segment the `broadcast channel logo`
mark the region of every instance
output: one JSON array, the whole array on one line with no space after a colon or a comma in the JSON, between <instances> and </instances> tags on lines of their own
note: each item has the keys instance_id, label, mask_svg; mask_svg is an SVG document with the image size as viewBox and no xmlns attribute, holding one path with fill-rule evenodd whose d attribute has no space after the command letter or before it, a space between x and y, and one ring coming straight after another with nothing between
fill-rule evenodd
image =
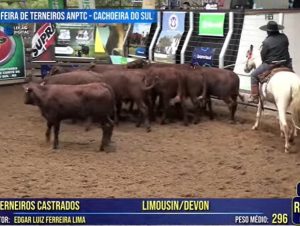
<instances>
[{"instance_id":1,"label":"broadcast channel logo","mask_svg":"<svg viewBox=\"0 0 300 226\"><path fill-rule=\"evenodd\" d=\"M294 197L292 201L292 220L294 224L299 225L300 223L300 183L298 183L297 186L297 197Z\"/></svg>"}]
</instances>

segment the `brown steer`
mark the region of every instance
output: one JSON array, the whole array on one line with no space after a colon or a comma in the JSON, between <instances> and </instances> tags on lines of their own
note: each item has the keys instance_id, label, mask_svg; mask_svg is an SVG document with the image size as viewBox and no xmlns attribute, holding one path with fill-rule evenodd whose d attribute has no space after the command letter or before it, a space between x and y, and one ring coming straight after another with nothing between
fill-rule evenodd
<instances>
[{"instance_id":1,"label":"brown steer","mask_svg":"<svg viewBox=\"0 0 300 226\"><path fill-rule=\"evenodd\" d=\"M54 126L54 136L53 149L58 149L59 139L60 121L67 119L81 119L79 120L90 118L95 122L101 124L103 133L100 149L102 151L110 143L113 130L113 122L109 117L114 113L115 99L114 92L110 86L104 83L96 83L81 85L50 85L44 86L34 83L30 83L24 86L25 92L25 104L36 105L39 107L43 116L47 121L46 140L50 140L52 126Z\"/></svg>"}]
</instances>

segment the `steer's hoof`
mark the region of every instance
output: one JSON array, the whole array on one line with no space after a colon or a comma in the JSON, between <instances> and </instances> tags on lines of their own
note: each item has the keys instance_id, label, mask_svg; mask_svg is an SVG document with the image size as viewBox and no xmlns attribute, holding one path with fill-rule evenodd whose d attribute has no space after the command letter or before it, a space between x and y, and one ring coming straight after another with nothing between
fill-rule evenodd
<instances>
[{"instance_id":1,"label":"steer's hoof","mask_svg":"<svg viewBox=\"0 0 300 226\"><path fill-rule=\"evenodd\" d=\"M237 124L236 123L236 121L234 120L230 120L229 123L233 125Z\"/></svg>"},{"instance_id":2,"label":"steer's hoof","mask_svg":"<svg viewBox=\"0 0 300 226\"><path fill-rule=\"evenodd\" d=\"M116 149L115 145L109 145L105 147L105 151L106 153L115 152L116 150Z\"/></svg>"},{"instance_id":3,"label":"steer's hoof","mask_svg":"<svg viewBox=\"0 0 300 226\"><path fill-rule=\"evenodd\" d=\"M200 123L200 121L201 120L198 119L194 120L193 124L195 124L195 125Z\"/></svg>"}]
</instances>

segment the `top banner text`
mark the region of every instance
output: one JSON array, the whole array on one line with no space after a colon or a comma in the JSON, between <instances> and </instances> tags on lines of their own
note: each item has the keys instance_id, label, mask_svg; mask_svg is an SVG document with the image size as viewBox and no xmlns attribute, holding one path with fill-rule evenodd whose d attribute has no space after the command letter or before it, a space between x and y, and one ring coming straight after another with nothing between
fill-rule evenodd
<instances>
[{"instance_id":1,"label":"top banner text","mask_svg":"<svg viewBox=\"0 0 300 226\"><path fill-rule=\"evenodd\" d=\"M80 9L69 9L67 10L0 10L0 23L155 23L157 18L157 10L142 9L130 10L96 10L86 9L88 10Z\"/></svg>"}]
</instances>

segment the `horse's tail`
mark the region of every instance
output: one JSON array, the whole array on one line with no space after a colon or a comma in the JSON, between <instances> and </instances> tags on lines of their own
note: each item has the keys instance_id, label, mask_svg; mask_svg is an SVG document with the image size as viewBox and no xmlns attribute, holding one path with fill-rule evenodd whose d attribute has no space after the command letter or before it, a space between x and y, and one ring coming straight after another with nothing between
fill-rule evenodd
<instances>
[{"instance_id":1,"label":"horse's tail","mask_svg":"<svg viewBox=\"0 0 300 226\"><path fill-rule=\"evenodd\" d=\"M291 108L292 118L293 123L296 128L300 130L300 87L299 85L298 89L293 97L291 104Z\"/></svg>"}]
</instances>

